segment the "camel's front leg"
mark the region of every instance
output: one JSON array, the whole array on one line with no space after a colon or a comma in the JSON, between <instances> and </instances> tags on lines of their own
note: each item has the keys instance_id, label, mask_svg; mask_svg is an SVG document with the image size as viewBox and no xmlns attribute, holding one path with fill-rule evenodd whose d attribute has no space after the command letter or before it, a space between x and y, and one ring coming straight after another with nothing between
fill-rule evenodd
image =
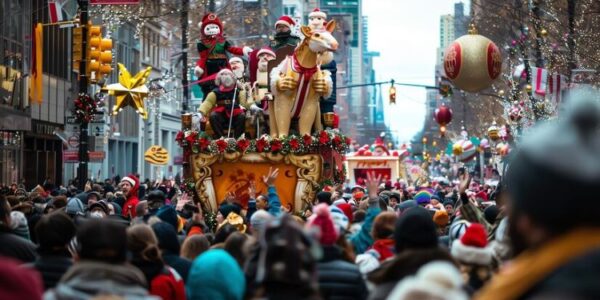
<instances>
[{"instance_id":1,"label":"camel's front leg","mask_svg":"<svg viewBox=\"0 0 600 300\"><path fill-rule=\"evenodd\" d=\"M298 83L296 79L292 76L282 76L277 79L276 86L279 91L274 100L274 115L275 117L278 135L282 138L287 136L289 132L291 120L291 111L294 104L294 98Z\"/></svg>"},{"instance_id":2,"label":"camel's front leg","mask_svg":"<svg viewBox=\"0 0 600 300\"><path fill-rule=\"evenodd\" d=\"M303 106L299 119L299 134L303 136L306 134L311 135L311 130L315 121L316 116L319 109L319 96L314 93L310 93Z\"/></svg>"},{"instance_id":3,"label":"camel's front leg","mask_svg":"<svg viewBox=\"0 0 600 300\"><path fill-rule=\"evenodd\" d=\"M270 100L268 104L269 123L270 133L271 137L278 137L279 132L278 129L276 119L277 121L277 119L274 106L274 101ZM270 97L272 99L273 99L273 95L269 95L266 97Z\"/></svg>"}]
</instances>

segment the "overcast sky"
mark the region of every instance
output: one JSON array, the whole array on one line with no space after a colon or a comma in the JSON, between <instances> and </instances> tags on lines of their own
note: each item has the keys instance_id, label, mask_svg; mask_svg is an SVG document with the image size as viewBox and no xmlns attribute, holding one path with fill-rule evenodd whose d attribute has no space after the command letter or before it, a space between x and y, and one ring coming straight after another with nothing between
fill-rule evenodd
<instances>
[{"instance_id":1,"label":"overcast sky","mask_svg":"<svg viewBox=\"0 0 600 300\"><path fill-rule=\"evenodd\" d=\"M394 79L398 82L433 85L436 54L436 50L439 45L439 16L445 14L453 14L453 5L458 0L363 0L363 14L369 18L369 51L380 51L381 57L375 58L374 63L376 74L378 81ZM388 103L388 85L382 89L385 103L386 122L394 133L398 135L400 141L409 141L415 133L421 130L425 116L425 108L426 92L424 88L397 87L397 104L391 107Z\"/></svg>"}]
</instances>

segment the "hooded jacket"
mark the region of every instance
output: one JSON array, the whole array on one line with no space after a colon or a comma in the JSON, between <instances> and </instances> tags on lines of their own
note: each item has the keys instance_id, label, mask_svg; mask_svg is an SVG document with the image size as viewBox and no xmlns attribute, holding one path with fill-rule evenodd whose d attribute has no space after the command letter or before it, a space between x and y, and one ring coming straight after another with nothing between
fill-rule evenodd
<instances>
[{"instance_id":1,"label":"hooded jacket","mask_svg":"<svg viewBox=\"0 0 600 300\"><path fill-rule=\"evenodd\" d=\"M135 183L129 193L126 197L127 197L125 202L122 208L122 215L127 218L131 213L131 218L136 218L136 213L135 208L139 202L138 191L140 186L139 179L135 175L131 174L130 175L122 179L122 182L126 178L131 178Z\"/></svg>"},{"instance_id":2,"label":"hooded jacket","mask_svg":"<svg viewBox=\"0 0 600 300\"><path fill-rule=\"evenodd\" d=\"M159 247L162 253L162 257L165 263L179 273L185 282L187 282L188 274L191 268L192 262L179 256L180 250L180 246L175 229L169 224L164 222L160 222L152 225L152 228L159 242Z\"/></svg>"},{"instance_id":3,"label":"hooded jacket","mask_svg":"<svg viewBox=\"0 0 600 300\"><path fill-rule=\"evenodd\" d=\"M337 246L323 246L324 255L317 265L317 271L320 293L324 300L339 300L366 299L368 292L361 273L356 265L342 259L342 250Z\"/></svg>"},{"instance_id":4,"label":"hooded jacket","mask_svg":"<svg viewBox=\"0 0 600 300\"><path fill-rule=\"evenodd\" d=\"M118 265L87 261L82 261L72 266L62 278L60 282L55 289L46 292L43 298L48 300L59 299L90 299L99 294L120 296L125 299L159 299L148 294L147 283L142 273L136 268L126 265Z\"/></svg>"}]
</instances>

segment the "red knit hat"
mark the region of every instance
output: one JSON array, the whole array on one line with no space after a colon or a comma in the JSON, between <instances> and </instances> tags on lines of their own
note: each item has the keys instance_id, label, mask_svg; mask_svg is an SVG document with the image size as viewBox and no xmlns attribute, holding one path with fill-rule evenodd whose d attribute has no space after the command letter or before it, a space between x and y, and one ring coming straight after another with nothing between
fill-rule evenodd
<instances>
[{"instance_id":1,"label":"red knit hat","mask_svg":"<svg viewBox=\"0 0 600 300\"><path fill-rule=\"evenodd\" d=\"M317 232L318 239L321 245L326 246L330 246L335 244L337 240L339 234L336 230L328 205L323 203L314 207L315 218L308 222L308 226L312 228L318 228L318 234Z\"/></svg>"},{"instance_id":2,"label":"red knit hat","mask_svg":"<svg viewBox=\"0 0 600 300\"><path fill-rule=\"evenodd\" d=\"M284 16L281 16L276 22L274 26L277 27L277 25L284 25L291 29L292 27L296 25L296 24L293 19L288 16Z\"/></svg>"},{"instance_id":3,"label":"red knit hat","mask_svg":"<svg viewBox=\"0 0 600 300\"><path fill-rule=\"evenodd\" d=\"M487 246L487 232L483 225L476 223L472 223L466 230L461 239L452 243L451 255L462 262L479 265L488 265L492 262L493 254L492 249Z\"/></svg>"},{"instance_id":4,"label":"red knit hat","mask_svg":"<svg viewBox=\"0 0 600 300\"><path fill-rule=\"evenodd\" d=\"M223 31L223 27L222 23L216 14L210 13L208 13L203 17L201 23L200 22L201 32L202 36L204 33L204 28L209 24L213 24L217 25L220 29L221 34Z\"/></svg>"}]
</instances>

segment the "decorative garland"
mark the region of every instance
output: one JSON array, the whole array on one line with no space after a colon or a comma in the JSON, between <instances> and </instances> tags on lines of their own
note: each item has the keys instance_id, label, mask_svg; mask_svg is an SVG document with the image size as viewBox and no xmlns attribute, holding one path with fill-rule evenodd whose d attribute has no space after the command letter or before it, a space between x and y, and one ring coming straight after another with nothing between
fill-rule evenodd
<instances>
[{"instance_id":1,"label":"decorative garland","mask_svg":"<svg viewBox=\"0 0 600 300\"><path fill-rule=\"evenodd\" d=\"M184 149L184 158L186 159L192 153L218 154L239 152L244 153L256 153L291 154L300 155L314 153L319 153L323 147L330 148L340 153L346 152L352 140L336 130L324 130L311 135L303 135L305 136L292 135L282 138L273 138L268 135L264 135L256 139L248 139L243 136L237 139L231 138L227 138L213 139L203 132L191 131L181 131L177 134L176 139L177 143Z\"/></svg>"},{"instance_id":2,"label":"decorative garland","mask_svg":"<svg viewBox=\"0 0 600 300\"><path fill-rule=\"evenodd\" d=\"M77 123L88 123L92 121L97 107L96 103L90 96L85 93L80 93L75 101L74 100L75 107L73 112Z\"/></svg>"}]
</instances>

